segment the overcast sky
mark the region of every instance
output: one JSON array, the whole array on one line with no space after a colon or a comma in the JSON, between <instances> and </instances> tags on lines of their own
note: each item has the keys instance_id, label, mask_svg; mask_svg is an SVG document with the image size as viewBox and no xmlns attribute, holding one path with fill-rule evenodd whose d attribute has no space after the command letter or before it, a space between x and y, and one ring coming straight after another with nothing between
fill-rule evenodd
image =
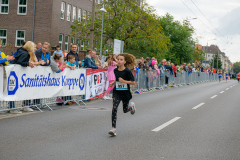
<instances>
[{"instance_id":1,"label":"overcast sky","mask_svg":"<svg viewBox=\"0 0 240 160\"><path fill-rule=\"evenodd\" d=\"M198 18L190 21L192 25L195 29L194 38L198 38L198 43L204 46L212 44L218 45L221 51L226 53L232 62L240 61L240 50L239 46L240 42L240 0L187 0L146 0L149 5L154 6L158 15L162 16L168 13L174 16L175 20L183 21L185 19ZM217 40L211 40L215 38ZM186 7L188 5L189 9Z\"/></svg>"}]
</instances>

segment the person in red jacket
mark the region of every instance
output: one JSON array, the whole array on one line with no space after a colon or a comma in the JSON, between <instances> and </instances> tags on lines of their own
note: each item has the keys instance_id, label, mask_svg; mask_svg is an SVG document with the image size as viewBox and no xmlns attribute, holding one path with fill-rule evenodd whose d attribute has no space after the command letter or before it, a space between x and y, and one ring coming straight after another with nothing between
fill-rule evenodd
<instances>
[{"instance_id":1,"label":"person in red jacket","mask_svg":"<svg viewBox=\"0 0 240 160\"><path fill-rule=\"evenodd\" d=\"M177 63L175 63L172 67L172 68L174 72L174 77L176 77L177 69L176 65L177 67Z\"/></svg>"},{"instance_id":2,"label":"person in red jacket","mask_svg":"<svg viewBox=\"0 0 240 160\"><path fill-rule=\"evenodd\" d=\"M240 71L237 75L238 82L239 84L240 76Z\"/></svg>"}]
</instances>

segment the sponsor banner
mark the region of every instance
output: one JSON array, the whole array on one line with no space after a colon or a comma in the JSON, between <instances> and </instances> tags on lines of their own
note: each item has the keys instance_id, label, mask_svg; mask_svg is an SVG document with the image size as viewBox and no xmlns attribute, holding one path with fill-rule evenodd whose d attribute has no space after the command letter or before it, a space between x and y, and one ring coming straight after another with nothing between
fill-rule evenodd
<instances>
[{"instance_id":1,"label":"sponsor banner","mask_svg":"<svg viewBox=\"0 0 240 160\"><path fill-rule=\"evenodd\" d=\"M79 69L71 70L67 67L62 73L54 73L50 67L37 66L33 68L28 67L24 67L17 65L10 65L5 67L6 71L7 79L7 84L6 88L4 92L4 101L16 101L34 99L49 98L59 96L84 95L85 93L86 69Z\"/></svg>"},{"instance_id":2,"label":"sponsor banner","mask_svg":"<svg viewBox=\"0 0 240 160\"><path fill-rule=\"evenodd\" d=\"M0 101L4 100L3 99L3 79L4 81L3 76L3 67L0 66Z\"/></svg>"},{"instance_id":3,"label":"sponsor banner","mask_svg":"<svg viewBox=\"0 0 240 160\"><path fill-rule=\"evenodd\" d=\"M106 83L107 85L107 77L108 71L105 69L87 69L87 73L86 88L86 99L92 99L98 97L103 97L105 93L107 88Z\"/></svg>"}]
</instances>

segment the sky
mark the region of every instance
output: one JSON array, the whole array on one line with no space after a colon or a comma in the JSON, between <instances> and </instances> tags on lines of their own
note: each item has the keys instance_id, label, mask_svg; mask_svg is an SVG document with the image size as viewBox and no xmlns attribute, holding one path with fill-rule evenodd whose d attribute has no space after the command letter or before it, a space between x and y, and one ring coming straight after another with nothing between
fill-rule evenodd
<instances>
[{"instance_id":1,"label":"sky","mask_svg":"<svg viewBox=\"0 0 240 160\"><path fill-rule=\"evenodd\" d=\"M175 19L175 20L182 21L185 19L189 19L190 23L191 23L195 30L193 37L198 43L204 46L211 45L211 44L219 46L220 50L226 54L230 58L231 62L235 62L240 61L240 50L239 46L240 42L240 0L186 0L146 0L147 3L155 8L156 12L159 16L163 16L167 13L171 14ZM198 19L192 19L196 17Z\"/></svg>"}]
</instances>

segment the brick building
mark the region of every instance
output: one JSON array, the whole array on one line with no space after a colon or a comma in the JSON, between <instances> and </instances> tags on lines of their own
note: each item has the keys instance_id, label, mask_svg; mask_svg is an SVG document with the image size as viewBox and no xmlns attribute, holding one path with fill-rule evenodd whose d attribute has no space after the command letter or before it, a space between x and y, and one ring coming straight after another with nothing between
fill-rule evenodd
<instances>
[{"instance_id":1,"label":"brick building","mask_svg":"<svg viewBox=\"0 0 240 160\"><path fill-rule=\"evenodd\" d=\"M44 42L46 41L50 43L53 48L58 44L60 44L63 51L68 52L70 48L71 43L76 43L81 44L81 48L78 49L83 51L84 43L79 39L75 39L70 37L71 30L70 26L73 24L73 20L81 20L79 21L87 20L88 15L90 15L92 10L92 0L31 0L0 0L0 39L2 39L4 44L13 44L16 46L20 46L23 41L28 41L30 40L36 42ZM101 0L95 0L99 4Z\"/></svg>"}]
</instances>

